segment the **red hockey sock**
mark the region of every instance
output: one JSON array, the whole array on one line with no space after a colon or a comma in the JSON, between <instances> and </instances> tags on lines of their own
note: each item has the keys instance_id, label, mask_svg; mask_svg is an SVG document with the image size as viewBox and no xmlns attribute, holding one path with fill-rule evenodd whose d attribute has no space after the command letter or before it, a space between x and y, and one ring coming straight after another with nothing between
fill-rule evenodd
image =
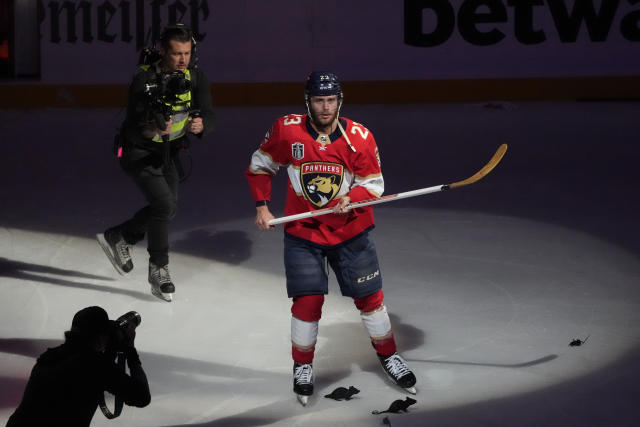
<instances>
[{"instance_id":1,"label":"red hockey sock","mask_svg":"<svg viewBox=\"0 0 640 427\"><path fill-rule=\"evenodd\" d=\"M372 344L377 353L383 356L387 357L393 355L397 351L396 344L392 333L389 337L381 339L376 340L372 340Z\"/></svg>"},{"instance_id":2,"label":"red hockey sock","mask_svg":"<svg viewBox=\"0 0 640 427\"><path fill-rule=\"evenodd\" d=\"M356 307L362 312L369 312L373 311L382 305L384 298L384 294L382 290L378 291L365 297L353 298Z\"/></svg>"},{"instance_id":3,"label":"red hockey sock","mask_svg":"<svg viewBox=\"0 0 640 427\"><path fill-rule=\"evenodd\" d=\"M314 356L315 346L309 349L302 350L292 345L292 357L294 361L300 364L308 364L312 363Z\"/></svg>"},{"instance_id":4,"label":"red hockey sock","mask_svg":"<svg viewBox=\"0 0 640 427\"><path fill-rule=\"evenodd\" d=\"M301 320L310 322L320 320L324 301L324 295L307 295L299 297L293 298L293 303L291 309L292 315Z\"/></svg>"}]
</instances>

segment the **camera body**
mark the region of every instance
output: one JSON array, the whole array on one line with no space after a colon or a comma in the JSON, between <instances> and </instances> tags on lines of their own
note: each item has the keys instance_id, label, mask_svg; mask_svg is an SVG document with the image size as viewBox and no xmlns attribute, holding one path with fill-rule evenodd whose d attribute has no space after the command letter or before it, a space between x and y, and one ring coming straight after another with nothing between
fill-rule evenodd
<instances>
[{"instance_id":1,"label":"camera body","mask_svg":"<svg viewBox=\"0 0 640 427\"><path fill-rule=\"evenodd\" d=\"M176 71L166 74L157 75L155 80L144 84L144 92L147 102L147 117L146 121L150 123L154 122L159 128L164 130L164 122L169 120L173 111L172 106L181 102L178 96L186 93L191 90L191 82L186 78L186 74L180 71Z\"/></svg>"},{"instance_id":2,"label":"camera body","mask_svg":"<svg viewBox=\"0 0 640 427\"><path fill-rule=\"evenodd\" d=\"M134 325L134 328L136 328L140 325L141 321L141 317L138 312L133 311L129 311L118 318L114 322L117 328L126 328L130 324Z\"/></svg>"},{"instance_id":3,"label":"camera body","mask_svg":"<svg viewBox=\"0 0 640 427\"><path fill-rule=\"evenodd\" d=\"M124 314L112 322L112 326L109 337L107 349L113 352L122 351L128 344L126 329L131 326L135 329L141 324L141 316L136 311L131 311Z\"/></svg>"},{"instance_id":4,"label":"camera body","mask_svg":"<svg viewBox=\"0 0 640 427\"><path fill-rule=\"evenodd\" d=\"M156 99L161 99L166 102L169 103L179 102L178 96L186 93L190 91L191 87L190 81L186 79L186 73L179 71L173 71L173 72L160 75L155 81L147 83L146 82L144 92L149 98Z\"/></svg>"}]
</instances>

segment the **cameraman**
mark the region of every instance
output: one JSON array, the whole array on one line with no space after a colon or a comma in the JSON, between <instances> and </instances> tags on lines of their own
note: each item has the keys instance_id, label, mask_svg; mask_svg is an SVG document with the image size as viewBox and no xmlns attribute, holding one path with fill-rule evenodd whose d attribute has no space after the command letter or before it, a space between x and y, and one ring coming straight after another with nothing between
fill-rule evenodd
<instances>
[{"instance_id":1,"label":"cameraman","mask_svg":"<svg viewBox=\"0 0 640 427\"><path fill-rule=\"evenodd\" d=\"M210 84L205 74L198 68L189 67L195 43L191 31L181 23L164 29L160 37L160 47L158 59L136 75L130 86L127 114L120 132L122 148L121 166L133 180L149 203L134 214L132 218L97 235L98 241L116 269L121 274L129 273L133 268L129 247L142 240L147 232L147 246L149 254L148 280L153 294L166 301L171 301L175 288L168 270L169 256L168 227L177 210L178 186L182 169L178 157L178 150L188 146L187 133L201 137L213 130L213 116Z\"/></svg>"},{"instance_id":2,"label":"cameraman","mask_svg":"<svg viewBox=\"0 0 640 427\"><path fill-rule=\"evenodd\" d=\"M82 309L74 315L70 331L65 332L65 342L60 346L48 349L38 358L25 389L22 401L8 421L7 427L59 426L78 427L89 426L104 391L108 391L124 401L128 406L147 407L151 399L147 379L134 345L135 333L135 325L129 322L125 328L116 328L113 321L109 321L106 311L100 307L93 306ZM114 362L114 348L116 342L127 357L130 375L125 374ZM115 334L121 334L117 340Z\"/></svg>"}]
</instances>

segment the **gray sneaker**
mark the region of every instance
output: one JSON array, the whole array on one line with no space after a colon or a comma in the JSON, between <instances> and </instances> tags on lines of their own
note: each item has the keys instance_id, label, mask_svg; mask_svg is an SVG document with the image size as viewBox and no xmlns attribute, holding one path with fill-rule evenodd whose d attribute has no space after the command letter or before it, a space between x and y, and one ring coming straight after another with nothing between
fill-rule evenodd
<instances>
[{"instance_id":1,"label":"gray sneaker","mask_svg":"<svg viewBox=\"0 0 640 427\"><path fill-rule=\"evenodd\" d=\"M172 296L175 291L175 287L172 282L168 268L168 265L161 267L156 266L155 264L150 262L149 267L148 280L151 285L151 291L153 295L168 302L172 301Z\"/></svg>"},{"instance_id":2,"label":"gray sneaker","mask_svg":"<svg viewBox=\"0 0 640 427\"><path fill-rule=\"evenodd\" d=\"M118 273L122 275L128 273L133 269L133 265L130 252L129 246L122 236L121 232L116 228L111 228L102 233L96 235L99 244Z\"/></svg>"}]
</instances>

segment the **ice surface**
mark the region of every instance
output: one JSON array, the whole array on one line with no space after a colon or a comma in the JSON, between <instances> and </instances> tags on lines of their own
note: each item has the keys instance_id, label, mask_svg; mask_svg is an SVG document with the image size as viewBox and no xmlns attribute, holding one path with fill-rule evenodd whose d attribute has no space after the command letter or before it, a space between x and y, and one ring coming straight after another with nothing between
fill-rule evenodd
<instances>
[{"instance_id":1,"label":"ice surface","mask_svg":"<svg viewBox=\"0 0 640 427\"><path fill-rule=\"evenodd\" d=\"M133 251L135 270L125 278L117 275L92 236L131 214L144 201L110 155L110 138L124 113L114 110L0 111L5 183L0 189L0 420L4 424L18 403L36 357L48 347L58 344L77 309L100 304L114 317L133 309L143 316L135 342L151 384L152 404L143 409L125 407L121 417L109 422L97 411L92 426L378 426L387 418L392 426L498 426L637 425L640 414L636 406L640 380L640 281L637 176L634 169L640 157L637 103L566 103L510 105L503 109L483 105L345 106L343 114L364 124L375 134L381 153L388 194L455 181L471 175L487 161L501 142L510 145L502 164L473 186L375 207L377 227L373 234L378 247L386 299L399 347L418 378L417 404L403 414L371 415L406 395L386 380L351 300L340 296L333 276L323 312L315 359L316 391L306 408L299 405L291 392L290 315L283 279L281 230L261 234L253 226L253 204L242 173L272 119L301 108L219 108L218 130L208 140L192 142L193 174L181 187L179 214L172 226L171 272L178 288L172 304L151 297L146 280L146 249L140 244ZM352 385L362 391L350 401L339 402L321 397L338 387ZM273 209L282 215L284 174L276 178ZM568 346L573 339L587 340L582 346Z\"/></svg>"}]
</instances>

